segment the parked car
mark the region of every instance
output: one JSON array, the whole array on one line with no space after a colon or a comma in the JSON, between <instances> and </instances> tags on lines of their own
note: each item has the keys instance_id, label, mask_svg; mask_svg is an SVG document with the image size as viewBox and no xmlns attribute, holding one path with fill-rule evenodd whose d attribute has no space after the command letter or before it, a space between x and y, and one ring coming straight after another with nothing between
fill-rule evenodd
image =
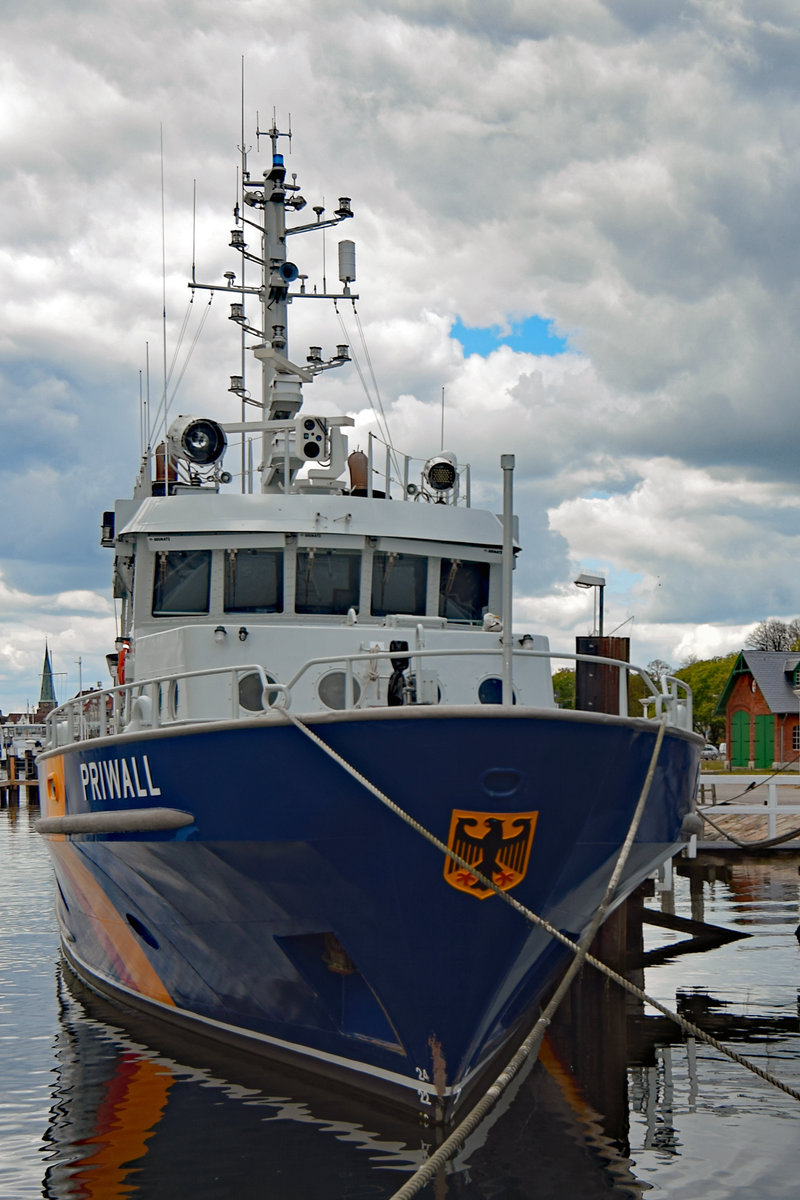
<instances>
[{"instance_id":1,"label":"parked car","mask_svg":"<svg viewBox=\"0 0 800 1200\"><path fill-rule=\"evenodd\" d=\"M705 745L704 749L701 756L704 760L717 760L720 756L720 751L711 743Z\"/></svg>"}]
</instances>

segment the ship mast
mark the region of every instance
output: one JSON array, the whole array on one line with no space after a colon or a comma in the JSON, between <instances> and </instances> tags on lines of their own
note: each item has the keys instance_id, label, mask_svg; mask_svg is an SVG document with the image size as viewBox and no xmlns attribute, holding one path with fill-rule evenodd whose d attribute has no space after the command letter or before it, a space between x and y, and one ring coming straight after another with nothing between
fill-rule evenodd
<instances>
[{"instance_id":1,"label":"ship mast","mask_svg":"<svg viewBox=\"0 0 800 1200\"><path fill-rule=\"evenodd\" d=\"M291 129L282 133L274 119L269 130L256 129L256 137L270 137L271 163L262 180L253 179L243 159L240 202L234 207L234 222L229 243L242 258L242 281L237 284L235 272L226 272L227 288L242 298L231 304L230 319L257 340L250 348L261 366L260 397L249 397L241 375L231 376L231 391L261 408L261 418L256 421L242 421L241 426L226 425L226 429L263 433L262 490L271 490L278 485L286 489L303 463L292 460L290 472L281 469L279 481L275 450L275 424L293 422L302 406L302 384L311 382L318 373L349 361L349 346L339 344L331 357L323 360L321 347L311 346L303 366L289 359L288 338L288 305L295 299L357 300L349 285L355 278L355 248L351 240L339 243L339 276L344 288L339 292L306 288L306 277L287 256L287 237L333 227L353 216L349 197L340 197L337 209L327 218L323 206L314 206L315 221L287 227L287 213L298 213L307 205L294 176L287 182L284 157L278 148L280 138L291 140ZM260 328L250 323L245 304L247 295L257 299L261 309ZM256 286L244 284L246 261L254 262L259 268L260 284ZM189 287L215 291L218 285L199 284L193 278ZM287 463L286 447L280 452L281 463ZM259 248L257 253L247 241L249 236Z\"/></svg>"},{"instance_id":2,"label":"ship mast","mask_svg":"<svg viewBox=\"0 0 800 1200\"><path fill-rule=\"evenodd\" d=\"M262 191L243 190L243 204L263 208L262 240L262 286L261 290L262 328L265 338L264 348L277 352L269 357L255 353L262 363L262 404L268 419L283 420L295 416L302 404L302 383L310 380L303 371L288 373L279 369L278 356L286 358L287 348L289 287L299 276L298 268L286 258L286 212L288 205L297 211L306 204L296 184L287 185L284 157L278 150L278 140L285 136L291 145L291 126L288 133L279 132L274 119L268 134L271 144L271 168L264 173L264 185ZM263 136L263 132L257 128L255 137ZM278 381L278 374L285 376Z\"/></svg>"}]
</instances>

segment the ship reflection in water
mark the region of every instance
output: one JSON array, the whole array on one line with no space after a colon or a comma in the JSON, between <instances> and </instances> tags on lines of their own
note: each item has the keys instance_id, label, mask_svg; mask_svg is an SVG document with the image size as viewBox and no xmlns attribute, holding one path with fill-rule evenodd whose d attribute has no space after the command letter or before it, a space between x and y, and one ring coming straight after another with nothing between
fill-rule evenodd
<instances>
[{"instance_id":1,"label":"ship reflection in water","mask_svg":"<svg viewBox=\"0 0 800 1200\"><path fill-rule=\"evenodd\" d=\"M312 1081L286 1078L252 1061L202 1052L126 1012L122 1031L119 1012L89 992L62 967L57 1061L43 1194L52 1200L107 1200L190 1196L195 1200L224 1197L308 1200L390 1197L434 1149L433 1132L359 1100L316 1089ZM623 1043L606 1043L590 1067L601 1067L603 1096L619 1095L612 1124L593 1108L586 1078L572 1074L566 1026L547 1039L539 1062L531 1068L442 1176L420 1194L429 1198L494 1196L509 1200L568 1193L585 1199L640 1196L642 1190L627 1162L626 1068Z\"/></svg>"},{"instance_id":2,"label":"ship reflection in water","mask_svg":"<svg viewBox=\"0 0 800 1200\"><path fill-rule=\"evenodd\" d=\"M370 1102L323 1089L314 1079L286 1075L255 1060L204 1047L94 996L62 966L59 981L60 1019L43 1195L53 1200L172 1200L176 1197L290 1200L378 1200L391 1196L436 1147L436 1134ZM590 1200L640 1197L654 1185L665 1195L687 1197L702 1179L711 1180L738 1151L758 1162L756 1119L795 1117L793 1101L714 1053L684 1042L677 1028L586 968L561 1007L539 1056L439 1177L418 1194L429 1200L544 1200L565 1195ZM734 947L702 954L719 962L721 998L676 982L687 978L686 959L669 955L676 935L658 931L646 981L663 1002L674 1002L687 1017L796 1085L799 1039L797 1013L760 1000L748 982L749 1010L730 1002L735 993ZM673 1105L712 1122L698 1163L673 1117ZM726 894L734 899L725 923L747 927L749 900L726 880ZM783 1150L766 1176L772 1186L758 1195L782 1197ZM738 1104L739 1145L724 1122ZM797 861L786 871L796 913ZM724 1123L725 1145L714 1145ZM673 1080L672 1054L681 1058Z\"/></svg>"}]
</instances>

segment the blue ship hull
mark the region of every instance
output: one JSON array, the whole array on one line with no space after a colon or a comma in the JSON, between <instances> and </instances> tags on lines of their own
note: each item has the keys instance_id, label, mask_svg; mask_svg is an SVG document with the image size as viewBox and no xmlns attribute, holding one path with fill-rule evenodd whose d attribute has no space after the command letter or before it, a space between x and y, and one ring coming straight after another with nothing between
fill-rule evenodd
<instances>
[{"instance_id":1,"label":"blue ship hull","mask_svg":"<svg viewBox=\"0 0 800 1200\"><path fill-rule=\"evenodd\" d=\"M132 733L47 752L40 760L40 777L46 779L45 816L165 807L192 814L192 824L166 832L48 834L58 883L57 904L65 953L86 982L216 1037L243 1039L255 1049L346 1081L443 1120L464 1107L472 1089L534 1018L541 996L570 956L563 946L484 890L289 723L261 720ZM503 825L497 853L476 861L518 900L575 939L585 929L601 899L640 794L654 748L657 726L641 720L554 711L482 708L389 710L308 719L308 724L334 750L440 840L476 858L478 839L464 833ZM680 844L681 824L692 805L701 741L690 733L666 732L644 817L616 901L620 902Z\"/></svg>"}]
</instances>

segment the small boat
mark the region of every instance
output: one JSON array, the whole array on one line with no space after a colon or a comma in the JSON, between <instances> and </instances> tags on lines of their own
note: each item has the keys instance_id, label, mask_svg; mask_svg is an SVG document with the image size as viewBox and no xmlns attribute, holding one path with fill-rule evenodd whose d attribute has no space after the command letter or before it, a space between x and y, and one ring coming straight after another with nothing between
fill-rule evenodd
<instances>
[{"instance_id":1,"label":"small boat","mask_svg":"<svg viewBox=\"0 0 800 1200\"><path fill-rule=\"evenodd\" d=\"M508 906L509 895L575 942L588 927L607 886L657 751L645 808L612 908L683 845L704 741L691 732L691 697L676 680L664 680L645 716L626 715L628 663L606 664L620 682L620 713L563 710L553 702L552 661L546 637L513 632L511 581L516 545L512 455L502 458L503 516L473 506L469 470L441 449L418 461L371 435L364 451L346 441L352 419L303 408L303 388L351 359L347 344L327 357L313 345L301 364L288 342L288 308L305 300L354 301L355 253L351 240L339 242L339 292L314 287L286 254L290 236L316 236L352 218L350 198L302 223L304 200L280 153L282 134L273 120L268 170L252 178L244 154L231 245L241 258L241 277L191 288L229 292L237 338L252 351L255 399L243 373L232 377L231 390L242 399L242 421L181 413L153 450L148 440L132 496L104 515L101 541L114 552L113 589L121 617L110 688L68 701L50 714L39 770L44 793L40 830L47 839L57 879L57 914L65 960L90 987L174 1023L334 1079L437 1123L451 1122L523 1035L571 953L568 946ZM240 442L236 479L222 466L230 438Z\"/></svg>"}]
</instances>

